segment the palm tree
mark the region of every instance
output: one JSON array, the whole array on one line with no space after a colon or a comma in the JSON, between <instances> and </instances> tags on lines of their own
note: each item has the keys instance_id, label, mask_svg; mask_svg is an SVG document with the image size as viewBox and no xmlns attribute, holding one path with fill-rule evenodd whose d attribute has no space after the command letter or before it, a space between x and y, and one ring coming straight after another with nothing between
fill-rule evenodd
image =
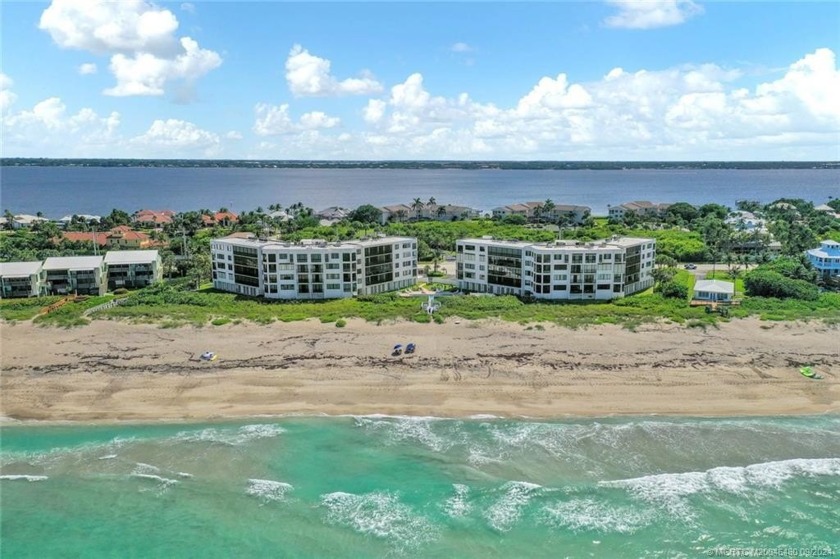
<instances>
[{"instance_id":1,"label":"palm tree","mask_svg":"<svg viewBox=\"0 0 840 559\"><path fill-rule=\"evenodd\" d=\"M415 198L411 206L412 209L416 211L416 217L419 221L421 211L425 206L425 205L419 197Z\"/></svg>"},{"instance_id":2,"label":"palm tree","mask_svg":"<svg viewBox=\"0 0 840 559\"><path fill-rule=\"evenodd\" d=\"M556 206L554 202L549 198L543 203L543 212L545 216L550 217L555 210Z\"/></svg>"},{"instance_id":3,"label":"palm tree","mask_svg":"<svg viewBox=\"0 0 840 559\"><path fill-rule=\"evenodd\" d=\"M395 214L397 221L401 222L405 220L407 217L407 213L404 209L399 209Z\"/></svg>"},{"instance_id":4,"label":"palm tree","mask_svg":"<svg viewBox=\"0 0 840 559\"><path fill-rule=\"evenodd\" d=\"M437 211L437 217L440 219L446 216L447 211L445 206L438 206Z\"/></svg>"},{"instance_id":5,"label":"palm tree","mask_svg":"<svg viewBox=\"0 0 840 559\"><path fill-rule=\"evenodd\" d=\"M436 200L434 196L430 197L427 203L428 206L435 206L436 204Z\"/></svg>"}]
</instances>

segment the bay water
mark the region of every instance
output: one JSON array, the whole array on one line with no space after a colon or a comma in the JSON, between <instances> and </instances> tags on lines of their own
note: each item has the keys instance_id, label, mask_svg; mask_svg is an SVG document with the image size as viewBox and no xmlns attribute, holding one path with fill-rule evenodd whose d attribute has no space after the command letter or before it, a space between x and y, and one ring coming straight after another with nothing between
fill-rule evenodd
<instances>
[{"instance_id":1,"label":"bay water","mask_svg":"<svg viewBox=\"0 0 840 559\"><path fill-rule=\"evenodd\" d=\"M352 208L365 204L380 206L435 198L438 203L463 205L487 212L498 206L527 201L553 200L557 204L577 204L591 207L593 215L607 215L608 207L634 200L661 202L718 203L733 207L740 198L768 203L783 197L801 198L820 204L840 196L840 167L813 169L664 169L576 170L341 169L130 167L9 167L0 168L2 210L32 214L39 212L52 219L74 214L106 215L115 207L130 213L143 208L182 211L226 207L234 211L250 210L278 203L285 207L299 202L318 211L334 205Z\"/></svg>"},{"instance_id":2,"label":"bay water","mask_svg":"<svg viewBox=\"0 0 840 559\"><path fill-rule=\"evenodd\" d=\"M11 558L82 557L298 557L303 558L416 557L477 558L500 557L681 557L724 556L740 549L804 550L840 555L840 417L730 418L639 417L543 421L481 417L465 419L308 416L204 424L6 425L2 426L0 555Z\"/></svg>"}]
</instances>

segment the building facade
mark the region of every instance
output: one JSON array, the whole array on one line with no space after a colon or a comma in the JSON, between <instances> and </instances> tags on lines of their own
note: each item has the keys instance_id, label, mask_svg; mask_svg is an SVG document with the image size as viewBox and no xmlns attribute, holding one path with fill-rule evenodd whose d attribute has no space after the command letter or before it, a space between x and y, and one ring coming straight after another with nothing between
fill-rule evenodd
<instances>
[{"instance_id":1,"label":"building facade","mask_svg":"<svg viewBox=\"0 0 840 559\"><path fill-rule=\"evenodd\" d=\"M43 269L42 261L34 262L18 262L0 263L0 298L33 297L47 294L46 273Z\"/></svg>"},{"instance_id":2,"label":"building facade","mask_svg":"<svg viewBox=\"0 0 840 559\"><path fill-rule=\"evenodd\" d=\"M107 287L106 270L103 256L76 256L74 257L52 257L45 260L43 268L46 273L46 281L48 285L49 293L60 295L70 294L87 295L104 295Z\"/></svg>"},{"instance_id":3,"label":"building facade","mask_svg":"<svg viewBox=\"0 0 840 559\"><path fill-rule=\"evenodd\" d=\"M214 288L230 292L276 299L331 299L373 294L397 290L415 285L417 276L417 239L405 237L386 237L356 241L334 242L311 240L294 243L271 240L260 240L229 238L215 239L211 244L211 253Z\"/></svg>"},{"instance_id":4,"label":"building facade","mask_svg":"<svg viewBox=\"0 0 840 559\"><path fill-rule=\"evenodd\" d=\"M615 206L609 206L608 215L609 219L616 221L620 221L624 219L627 214L631 213L641 217L663 217L672 204L666 203L653 203L649 201L633 201Z\"/></svg>"},{"instance_id":5,"label":"building facade","mask_svg":"<svg viewBox=\"0 0 840 559\"><path fill-rule=\"evenodd\" d=\"M459 288L466 291L524 296L553 300L607 300L625 296L651 287L654 282L652 273L655 259L655 240L639 238L615 238L596 242L560 241L545 243L534 243L518 241L503 241L490 238L464 239L456 241L456 269Z\"/></svg>"},{"instance_id":6,"label":"building facade","mask_svg":"<svg viewBox=\"0 0 840 559\"><path fill-rule=\"evenodd\" d=\"M820 243L820 248L808 250L806 253L808 259L813 266L823 278L827 278L840 276L840 243L832 240L825 240Z\"/></svg>"},{"instance_id":7,"label":"building facade","mask_svg":"<svg viewBox=\"0 0 840 559\"><path fill-rule=\"evenodd\" d=\"M104 261L106 266L107 274L108 289L129 288L136 288L148 286L162 279L162 266L160 254L157 250L128 250L124 251L110 251L106 253Z\"/></svg>"}]
</instances>

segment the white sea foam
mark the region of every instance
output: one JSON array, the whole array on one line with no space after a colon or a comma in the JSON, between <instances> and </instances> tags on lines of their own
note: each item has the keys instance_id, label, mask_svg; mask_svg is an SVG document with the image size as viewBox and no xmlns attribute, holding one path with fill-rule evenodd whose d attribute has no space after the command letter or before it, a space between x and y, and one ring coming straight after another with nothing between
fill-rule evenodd
<instances>
[{"instance_id":1,"label":"white sea foam","mask_svg":"<svg viewBox=\"0 0 840 559\"><path fill-rule=\"evenodd\" d=\"M691 517L685 498L700 493L720 492L743 495L751 491L768 488L778 488L786 481L796 477L840 476L840 458L827 458L825 459L795 459L755 464L744 467L719 467L701 472L693 472L660 474L624 480L599 482L600 486L626 489L636 497L648 502L662 506L672 513L685 517Z\"/></svg>"},{"instance_id":2,"label":"white sea foam","mask_svg":"<svg viewBox=\"0 0 840 559\"><path fill-rule=\"evenodd\" d=\"M4 467L12 464L24 462L34 465L49 467L53 464L75 457L82 457L89 453L113 452L137 440L132 437L115 437L114 439L104 442L86 443L73 447L60 447L42 451L28 452L3 452L0 456L0 466Z\"/></svg>"},{"instance_id":3,"label":"white sea foam","mask_svg":"<svg viewBox=\"0 0 840 559\"><path fill-rule=\"evenodd\" d=\"M176 434L174 439L179 442L203 442L234 446L238 446L256 440L276 437L285 432L284 428L274 424L255 424L242 426L236 429L230 428L208 428L198 431L186 431Z\"/></svg>"},{"instance_id":4,"label":"white sea foam","mask_svg":"<svg viewBox=\"0 0 840 559\"><path fill-rule=\"evenodd\" d=\"M137 461L134 473L156 473L162 471L158 467L146 463L138 462Z\"/></svg>"},{"instance_id":5,"label":"white sea foam","mask_svg":"<svg viewBox=\"0 0 840 559\"><path fill-rule=\"evenodd\" d=\"M359 495L342 492L336 492L321 496L321 503L327 510L327 521L333 524L348 527L357 532L384 540L398 550L410 550L437 538L437 529L427 518L417 514L407 505L401 502L396 494L385 492L377 492Z\"/></svg>"},{"instance_id":6,"label":"white sea foam","mask_svg":"<svg viewBox=\"0 0 840 559\"><path fill-rule=\"evenodd\" d=\"M249 479L246 491L247 494L258 498L264 502L275 501L285 501L286 495L294 489L292 485L284 482L260 479Z\"/></svg>"},{"instance_id":7,"label":"white sea foam","mask_svg":"<svg viewBox=\"0 0 840 559\"><path fill-rule=\"evenodd\" d=\"M632 534L639 529L649 525L655 520L655 514L653 510L627 507L620 507L610 506L590 498L560 502L544 507L542 520L551 526L567 528L577 532L587 530L610 533Z\"/></svg>"},{"instance_id":8,"label":"white sea foam","mask_svg":"<svg viewBox=\"0 0 840 559\"><path fill-rule=\"evenodd\" d=\"M440 420L429 418L399 417L378 419L373 417L356 417L356 424L369 430L385 433L389 443L393 443L410 441L419 443L436 452L446 451L454 445L454 441L443 437L434 432L432 426Z\"/></svg>"},{"instance_id":9,"label":"white sea foam","mask_svg":"<svg viewBox=\"0 0 840 559\"><path fill-rule=\"evenodd\" d=\"M10 474L8 475L0 475L0 480L11 481L24 481L33 482L44 481L48 479L48 476L38 475L25 475L21 474L15 475Z\"/></svg>"},{"instance_id":10,"label":"white sea foam","mask_svg":"<svg viewBox=\"0 0 840 559\"><path fill-rule=\"evenodd\" d=\"M106 455L98 457L98 460L109 460L117 458L117 454L109 454L107 455Z\"/></svg>"},{"instance_id":11,"label":"white sea foam","mask_svg":"<svg viewBox=\"0 0 840 559\"><path fill-rule=\"evenodd\" d=\"M168 478L154 474L138 473L131 473L130 476L134 478L156 482L160 492L163 492L167 490L172 486L180 482L177 480Z\"/></svg>"},{"instance_id":12,"label":"white sea foam","mask_svg":"<svg viewBox=\"0 0 840 559\"><path fill-rule=\"evenodd\" d=\"M544 488L539 485L522 481L512 481L505 484L501 488L504 492L503 496L487 509L485 516L491 527L498 531L506 532L512 529L522 514L522 510L530 501L533 497L543 492Z\"/></svg>"},{"instance_id":13,"label":"white sea foam","mask_svg":"<svg viewBox=\"0 0 840 559\"><path fill-rule=\"evenodd\" d=\"M468 486L461 484L453 484L455 495L446 500L443 506L445 513L452 518L463 517L469 513L472 507L467 500L469 490Z\"/></svg>"}]
</instances>

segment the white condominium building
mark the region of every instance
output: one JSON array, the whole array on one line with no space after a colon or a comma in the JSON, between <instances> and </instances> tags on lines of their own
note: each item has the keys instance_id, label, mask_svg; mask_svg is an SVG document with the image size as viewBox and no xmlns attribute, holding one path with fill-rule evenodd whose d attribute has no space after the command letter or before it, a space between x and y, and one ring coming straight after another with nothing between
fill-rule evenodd
<instances>
[{"instance_id":1,"label":"white condominium building","mask_svg":"<svg viewBox=\"0 0 840 559\"><path fill-rule=\"evenodd\" d=\"M593 299L604 300L622 297L645 289L654 285L653 272L655 256L655 240L644 238L615 238L593 242L571 241L556 241L545 243L497 240L490 238L457 240L457 276L459 288L468 291L497 294L508 294L555 300L582 300Z\"/></svg>"},{"instance_id":2,"label":"white condominium building","mask_svg":"<svg viewBox=\"0 0 840 559\"><path fill-rule=\"evenodd\" d=\"M386 237L356 241L330 242L314 240L307 240L296 243L273 240L258 240L235 238L221 238L212 241L211 252L214 287L221 290L248 295L279 299L331 299L373 294L401 289L415 284L417 276L417 239L408 237Z\"/></svg>"}]
</instances>

